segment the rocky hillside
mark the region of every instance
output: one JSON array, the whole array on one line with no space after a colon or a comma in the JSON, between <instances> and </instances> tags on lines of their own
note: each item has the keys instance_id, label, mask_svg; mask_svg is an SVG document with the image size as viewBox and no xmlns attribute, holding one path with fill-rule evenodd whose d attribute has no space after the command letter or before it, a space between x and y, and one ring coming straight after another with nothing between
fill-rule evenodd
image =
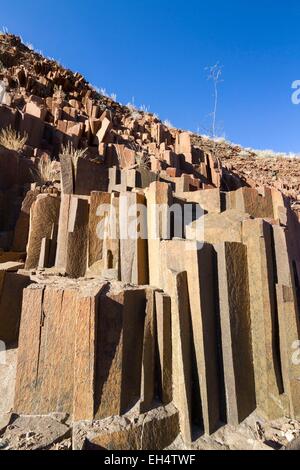
<instances>
[{"instance_id":1,"label":"rocky hillside","mask_svg":"<svg viewBox=\"0 0 300 470\"><path fill-rule=\"evenodd\" d=\"M68 136L76 136L77 143L82 149L87 147L93 156L105 157L105 147L96 148L94 137L99 130L101 114L105 111L110 113L110 135L103 138L103 142L120 144L121 148L113 148L113 156L123 168L137 164L136 160L145 160L155 172L168 170L169 175L180 175L180 169L173 170L169 156L163 154L166 148L180 151L185 149L176 148L176 139L182 131L168 128L155 116L137 109L132 105L128 107L116 103L109 97L101 95L79 74L63 68L57 62L47 59L25 46L18 37L4 34L0 36L0 78L6 87L6 92L1 101L11 108L27 113L30 106L25 107L30 100L41 99L45 127L43 135L39 142L39 146L48 152L52 159L58 157L59 145L67 140L58 133L64 133ZM214 159L222 162L221 186L225 191L235 189L239 185L245 185L256 188L267 185L278 189L291 198L296 209L300 190L300 158L262 158L253 151L221 141L215 142L203 137L190 134L190 143L203 152L211 154ZM190 163L194 164L193 168L184 168L185 172L199 176L199 153ZM156 141L157 133L161 146L158 150L151 144ZM238 177L240 182L227 177L228 172ZM14 122L6 117L1 126ZM56 131L53 136L53 125ZM137 153L141 157L136 159Z\"/></svg>"},{"instance_id":2,"label":"rocky hillside","mask_svg":"<svg viewBox=\"0 0 300 470\"><path fill-rule=\"evenodd\" d=\"M300 447L300 369L299 354L300 318L300 226L297 208L299 196L299 160L263 159L256 154L225 142L217 142L165 125L155 115L138 110L133 105L122 106L93 89L80 74L72 72L30 50L16 36L1 35L0 42L0 344L2 348L0 366L0 450L189 450L288 449Z\"/></svg>"}]
</instances>

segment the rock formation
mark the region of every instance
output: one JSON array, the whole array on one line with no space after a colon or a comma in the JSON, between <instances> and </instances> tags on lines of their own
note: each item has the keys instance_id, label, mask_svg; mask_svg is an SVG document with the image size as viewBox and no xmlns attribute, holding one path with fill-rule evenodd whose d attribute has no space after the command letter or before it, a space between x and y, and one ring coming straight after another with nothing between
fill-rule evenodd
<instances>
[{"instance_id":1,"label":"rock formation","mask_svg":"<svg viewBox=\"0 0 300 470\"><path fill-rule=\"evenodd\" d=\"M250 162L240 158L238 149L218 147L190 133L167 127L154 115L123 106L95 91L82 77L31 51L16 36L2 35L0 39L0 79L5 89L0 107L0 127L15 141L13 146L0 133L0 339L6 350L6 362L0 366L0 447L24 449L56 448L93 449L167 449L268 448L285 447L300 434L300 225L296 206L300 185L300 161L294 161L295 178L287 185L290 169L283 161L270 162L250 156ZM247 165L251 166L253 174L247 176ZM282 429L282 434L276 436L276 426Z\"/></svg>"}]
</instances>

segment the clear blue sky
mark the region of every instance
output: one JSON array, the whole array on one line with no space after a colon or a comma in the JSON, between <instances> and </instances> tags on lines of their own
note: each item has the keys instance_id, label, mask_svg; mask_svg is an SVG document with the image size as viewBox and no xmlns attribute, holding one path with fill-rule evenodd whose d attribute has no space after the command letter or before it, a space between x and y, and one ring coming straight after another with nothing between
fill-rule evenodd
<instances>
[{"instance_id":1,"label":"clear blue sky","mask_svg":"<svg viewBox=\"0 0 300 470\"><path fill-rule=\"evenodd\" d=\"M219 61L223 66L223 82L220 87L219 118L227 138L242 145L288 152L300 152L300 107L291 103L291 83L300 78L300 4L299 0L149 0L72 0L57 1L15 0L2 3L0 21L12 32L22 36L24 41L31 43L46 55L58 59L67 67L80 72L94 85L105 88L111 93L116 93L119 101L126 104L134 97L137 105L147 105L163 119L168 119L177 127L193 130L206 125L213 104L211 83L207 81L205 68Z\"/></svg>"}]
</instances>

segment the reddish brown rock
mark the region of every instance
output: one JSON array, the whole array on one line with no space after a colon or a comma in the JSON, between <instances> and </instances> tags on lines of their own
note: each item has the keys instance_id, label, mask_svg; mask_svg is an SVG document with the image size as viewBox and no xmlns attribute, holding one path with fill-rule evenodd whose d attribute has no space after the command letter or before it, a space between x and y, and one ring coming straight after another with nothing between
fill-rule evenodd
<instances>
[{"instance_id":1,"label":"reddish brown rock","mask_svg":"<svg viewBox=\"0 0 300 470\"><path fill-rule=\"evenodd\" d=\"M55 244L59 217L60 203L60 198L47 194L43 195L40 195L31 207L30 218L29 236L27 250L27 256L25 266L27 270L38 268L41 249L42 245L42 241L44 238L52 240Z\"/></svg>"},{"instance_id":2,"label":"reddish brown rock","mask_svg":"<svg viewBox=\"0 0 300 470\"><path fill-rule=\"evenodd\" d=\"M140 397L142 364L143 338L145 315L145 290L129 290L118 292L112 291L101 297L98 324L97 356L99 359L97 367L96 389L98 396L95 406L95 417L101 419L111 416L124 414L128 409L136 404Z\"/></svg>"},{"instance_id":3,"label":"reddish brown rock","mask_svg":"<svg viewBox=\"0 0 300 470\"><path fill-rule=\"evenodd\" d=\"M87 267L88 230L89 212L89 206L87 198L80 198L76 196L63 195L62 199L59 218L59 226L57 244L57 250L55 266L64 271L71 277L81 277L85 275Z\"/></svg>"},{"instance_id":4,"label":"reddish brown rock","mask_svg":"<svg viewBox=\"0 0 300 470\"><path fill-rule=\"evenodd\" d=\"M18 341L19 328L21 316L23 291L31 282L28 276L17 273L18 269L23 269L24 264L13 262L0 264L0 340L7 344L7 345L15 343Z\"/></svg>"},{"instance_id":5,"label":"reddish brown rock","mask_svg":"<svg viewBox=\"0 0 300 470\"><path fill-rule=\"evenodd\" d=\"M247 248L250 304L253 356L257 407L270 419L275 419L289 412L288 396L284 392L279 356L278 345L275 338L278 334L277 325L278 320L276 306L275 276L274 269L274 255L272 251L271 226L261 219L247 220L243 223L243 238Z\"/></svg>"},{"instance_id":6,"label":"reddish brown rock","mask_svg":"<svg viewBox=\"0 0 300 470\"><path fill-rule=\"evenodd\" d=\"M159 292L155 292L156 306L157 337L159 359L160 375L160 393L163 404L166 405L172 401L173 392L172 389L172 353L171 308L171 298L163 293Z\"/></svg>"},{"instance_id":7,"label":"reddish brown rock","mask_svg":"<svg viewBox=\"0 0 300 470\"><path fill-rule=\"evenodd\" d=\"M247 249L244 245L236 243L226 243L215 246L218 260L218 273L219 303L221 323L223 364L224 370L227 411L227 422L232 425L238 425L248 417L256 408L254 371L253 364L249 285L247 263Z\"/></svg>"}]
</instances>

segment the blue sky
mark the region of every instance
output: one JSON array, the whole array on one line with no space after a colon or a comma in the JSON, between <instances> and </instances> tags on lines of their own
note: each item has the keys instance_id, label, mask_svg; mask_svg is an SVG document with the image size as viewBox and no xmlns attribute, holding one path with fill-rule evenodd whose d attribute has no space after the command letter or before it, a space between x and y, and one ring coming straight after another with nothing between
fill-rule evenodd
<instances>
[{"instance_id":1,"label":"blue sky","mask_svg":"<svg viewBox=\"0 0 300 470\"><path fill-rule=\"evenodd\" d=\"M208 81L206 67L218 62L223 65L223 80L219 88L218 122L227 138L244 146L290 152L300 152L300 106L293 105L291 99L293 81L300 79L300 36L299 32L300 16L300 2L296 0L216 0L212 1L204 0L115 0L55 1L14 0L1 5L1 20L2 24L46 55L60 60L63 65L76 71L80 71L92 84L117 94L118 101L126 104L134 98L136 105L144 105L164 119L169 119L175 126L193 131L207 127L213 104L212 83Z\"/></svg>"}]
</instances>

